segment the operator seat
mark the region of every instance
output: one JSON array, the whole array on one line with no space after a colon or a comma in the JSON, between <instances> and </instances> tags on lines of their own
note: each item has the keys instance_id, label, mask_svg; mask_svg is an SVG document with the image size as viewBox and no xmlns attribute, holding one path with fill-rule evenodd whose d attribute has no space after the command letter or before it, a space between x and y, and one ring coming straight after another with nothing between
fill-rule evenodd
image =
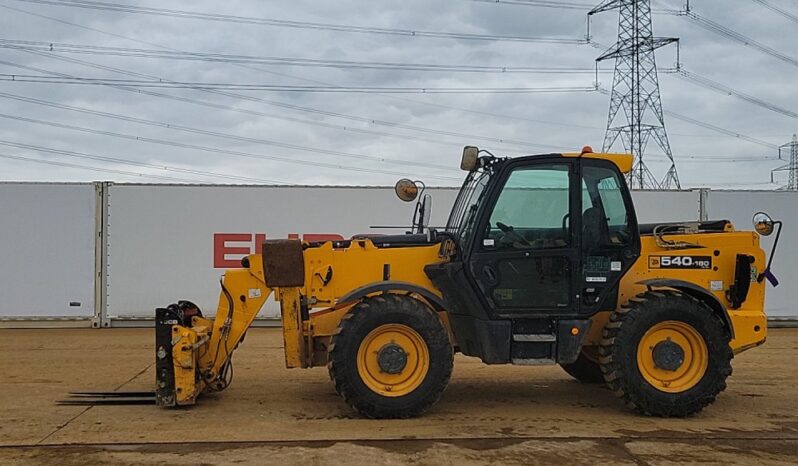
<instances>
[{"instance_id":1,"label":"operator seat","mask_svg":"<svg viewBox=\"0 0 798 466\"><path fill-rule=\"evenodd\" d=\"M603 212L603 209L593 206L584 211L582 217L582 240L583 246L587 249L593 249L603 245L610 244L608 220Z\"/></svg>"}]
</instances>

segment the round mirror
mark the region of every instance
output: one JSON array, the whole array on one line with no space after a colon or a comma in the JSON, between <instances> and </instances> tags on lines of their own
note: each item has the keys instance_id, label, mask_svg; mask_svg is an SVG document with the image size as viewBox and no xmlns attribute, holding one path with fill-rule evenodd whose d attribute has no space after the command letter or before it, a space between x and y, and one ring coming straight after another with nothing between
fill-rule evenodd
<instances>
[{"instance_id":1,"label":"round mirror","mask_svg":"<svg viewBox=\"0 0 798 466\"><path fill-rule=\"evenodd\" d=\"M753 217L753 224L754 228L760 235L767 236L773 232L774 228L774 224L772 218L767 214L763 212L757 212Z\"/></svg>"},{"instance_id":2,"label":"round mirror","mask_svg":"<svg viewBox=\"0 0 798 466\"><path fill-rule=\"evenodd\" d=\"M395 192L397 196L402 200L408 202L415 200L418 194L419 189L415 182L405 178L398 181L395 186Z\"/></svg>"}]
</instances>

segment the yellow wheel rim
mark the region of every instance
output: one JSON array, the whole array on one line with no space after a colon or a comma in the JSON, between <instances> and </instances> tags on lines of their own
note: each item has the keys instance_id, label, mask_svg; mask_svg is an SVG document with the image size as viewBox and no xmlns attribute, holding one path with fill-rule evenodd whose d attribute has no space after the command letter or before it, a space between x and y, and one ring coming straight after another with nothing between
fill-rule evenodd
<instances>
[{"instance_id":1,"label":"yellow wheel rim","mask_svg":"<svg viewBox=\"0 0 798 466\"><path fill-rule=\"evenodd\" d=\"M414 329L402 324L385 324L374 329L361 341L357 356L357 365L360 378L369 389L383 396L390 397L399 397L409 394L421 385L429 369L430 360L428 347L423 339ZM388 353L393 356L391 367L386 367L386 359Z\"/></svg>"},{"instance_id":2,"label":"yellow wheel rim","mask_svg":"<svg viewBox=\"0 0 798 466\"><path fill-rule=\"evenodd\" d=\"M643 336L639 343L637 350L637 363L641 374L646 381L658 390L669 393L678 393L688 390L699 383L706 371L708 364L708 351L705 341L695 328L688 324L678 321L665 321L652 326ZM670 358L662 357L663 349L668 349Z\"/></svg>"}]
</instances>

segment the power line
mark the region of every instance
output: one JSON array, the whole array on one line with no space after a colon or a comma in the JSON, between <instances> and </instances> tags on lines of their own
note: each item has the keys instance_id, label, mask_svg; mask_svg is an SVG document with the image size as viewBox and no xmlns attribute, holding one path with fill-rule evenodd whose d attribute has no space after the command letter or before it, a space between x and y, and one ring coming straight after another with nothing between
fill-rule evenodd
<instances>
[{"instance_id":1,"label":"power line","mask_svg":"<svg viewBox=\"0 0 798 466\"><path fill-rule=\"evenodd\" d=\"M245 83L194 82L178 81L158 81L80 77L73 77L69 78L37 75L0 74L0 81L55 84L117 86L140 88L214 89L249 91L294 92L351 93L375 93L422 94L510 94L545 93L594 92L595 87L543 87L539 88L527 87L482 88L476 87L386 87L364 86L295 86Z\"/></svg>"},{"instance_id":2,"label":"power line","mask_svg":"<svg viewBox=\"0 0 798 466\"><path fill-rule=\"evenodd\" d=\"M390 159L383 157L358 154L302 146L259 138L255 138L196 128L170 123L135 117L74 106L19 95L0 92L0 97L38 105L124 121L160 128L222 138L237 141L318 153L373 161L383 163L388 163L449 170L454 170L451 166L406 160Z\"/></svg>"},{"instance_id":3,"label":"power line","mask_svg":"<svg viewBox=\"0 0 798 466\"><path fill-rule=\"evenodd\" d=\"M516 141L504 138L497 138L446 131L441 131L428 128L345 114L264 99L253 96L237 94L218 90L205 90L204 92L228 96L232 98L244 99L303 112L314 113L371 124L453 137L483 140L500 144L510 144L558 150L564 150L563 146ZM331 124L318 121L295 118L250 110L156 93L150 91L118 88L127 91L186 102L199 105L253 115L346 131L390 137L397 137L440 144L446 144L439 140L410 135L399 135L371 130ZM387 98L409 102L416 104L509 120L526 121L535 123L589 129L598 129L593 127L505 114L405 98L400 96L382 94ZM160 44L138 39L61 19L1 4L0 7L28 15L122 39L171 50L177 50ZM778 147L771 143L666 110L668 115L711 131L771 148ZM61 60L118 72L125 72L118 69L99 65L84 61L52 56L41 53L35 53L48 58ZM245 68L305 81L326 84L320 81L255 68L243 65L235 65Z\"/></svg>"},{"instance_id":4,"label":"power line","mask_svg":"<svg viewBox=\"0 0 798 466\"><path fill-rule=\"evenodd\" d=\"M667 13L686 17L699 26L709 31L723 36L764 53L794 66L798 66L798 59L759 42L745 35L735 31L723 25L703 17L690 10L682 10L680 11L667 11Z\"/></svg>"},{"instance_id":5,"label":"power line","mask_svg":"<svg viewBox=\"0 0 798 466\"><path fill-rule=\"evenodd\" d=\"M355 121L371 124L397 128L432 134L464 138L470 141L474 139L518 146L552 148L562 149L562 147L509 139L439 130L392 122L348 115L273 101L254 96L250 96L218 90L199 90L204 92L286 108L349 119ZM144 89L129 88L121 86L108 86L121 90L141 95L145 95L217 109L227 110L243 114L259 116L290 121L304 122L320 126L359 132L372 133L372 131L362 130L278 115L206 101L156 92ZM143 77L151 79L164 79L158 77L102 65L69 57L56 56L41 52L27 51L29 53L53 59L127 75ZM0 64L4 64L32 71L64 77L75 77L71 75L0 60ZM416 136L408 136L409 139L415 138L420 139Z\"/></svg>"},{"instance_id":6,"label":"power line","mask_svg":"<svg viewBox=\"0 0 798 466\"><path fill-rule=\"evenodd\" d=\"M259 154L204 146L167 140L101 130L60 123L5 114L0 113L0 118L4 118L82 132L90 134L101 135L123 139L163 145L185 149L189 149L218 154L273 161L340 170L399 176L407 176L406 172L387 171L374 169L298 159L282 156ZM429 174L426 177L447 180L459 180L461 178Z\"/></svg>"},{"instance_id":7,"label":"power line","mask_svg":"<svg viewBox=\"0 0 798 466\"><path fill-rule=\"evenodd\" d=\"M27 3L41 4L88 9L113 11L140 14L221 22L302 29L325 30L341 32L429 38L464 40L518 42L570 44L585 44L586 40L574 38L522 36L433 31L410 29L367 27L314 22L309 22L219 14L207 13L194 11L156 8L101 2L63 0L59 1L45 0L17 0Z\"/></svg>"},{"instance_id":8,"label":"power line","mask_svg":"<svg viewBox=\"0 0 798 466\"><path fill-rule=\"evenodd\" d=\"M780 160L778 157L772 156L749 157L713 155L683 155L679 157L679 163L705 163L709 161L720 163L729 162L753 162L760 163L770 161L776 161ZM670 160L663 154L654 154L648 156L658 161L668 162Z\"/></svg>"},{"instance_id":9,"label":"power line","mask_svg":"<svg viewBox=\"0 0 798 466\"><path fill-rule=\"evenodd\" d=\"M765 141L720 127L668 110L663 110L665 114L672 118L675 118L694 125L698 126L723 134L773 149L778 149L777 145Z\"/></svg>"},{"instance_id":10,"label":"power line","mask_svg":"<svg viewBox=\"0 0 798 466\"><path fill-rule=\"evenodd\" d=\"M79 165L49 160L39 159L35 159L16 155L4 154L0 154L2 158L24 161L57 166L102 172L126 175L129 176L144 177L164 180L167 181L175 181L183 183L188 182L197 181L199 180L176 178L151 174L147 174L139 172L132 172L94 166Z\"/></svg>"},{"instance_id":11,"label":"power line","mask_svg":"<svg viewBox=\"0 0 798 466\"><path fill-rule=\"evenodd\" d=\"M262 183L283 184L288 184L284 182L260 178L226 174L215 172L204 171L142 162L112 157L89 154L80 152L56 149L5 140L0 140L0 145L18 148L63 155L80 158L130 165L179 173L183 173L241 181ZM33 120L1 114L0 118L6 118L32 122L50 125L54 125L53 123ZM78 127L69 128L67 124L63 126L68 129L77 129Z\"/></svg>"},{"instance_id":12,"label":"power line","mask_svg":"<svg viewBox=\"0 0 798 466\"><path fill-rule=\"evenodd\" d=\"M562 9L572 9L583 10L592 8L593 5L584 3L569 2L534 0L471 0L476 2L485 3L505 4L520 5L534 7Z\"/></svg>"},{"instance_id":13,"label":"power line","mask_svg":"<svg viewBox=\"0 0 798 466\"><path fill-rule=\"evenodd\" d=\"M682 77L691 82L726 95L731 95L753 104L780 114L794 118L798 118L798 113L744 93L719 83L710 79L682 69L678 72L678 76Z\"/></svg>"},{"instance_id":14,"label":"power line","mask_svg":"<svg viewBox=\"0 0 798 466\"><path fill-rule=\"evenodd\" d=\"M739 133L734 131L704 122L670 110L663 109L663 113L667 116L681 120L687 123L707 129L712 131L756 144L773 149L777 149L778 146L769 142ZM609 95L610 91L600 86L597 91L605 95Z\"/></svg>"},{"instance_id":15,"label":"power line","mask_svg":"<svg viewBox=\"0 0 798 466\"><path fill-rule=\"evenodd\" d=\"M431 132L428 128L416 127L409 125L401 125L371 118L349 115L326 111L310 107L304 107L238 94L222 91L204 90L203 92L219 94L241 99L250 100L304 112L323 114L340 118L366 122L377 125L382 125L424 132ZM412 99L391 94L365 94L369 96L379 95L388 99L412 103L436 108L440 108L496 118L524 121L570 127L594 128L560 122L556 122L512 115L508 115L455 106ZM86 30L121 39L174 51L182 51L164 45L119 34L18 8L11 7L6 5L0 5L1 8ZM233 66L297 80L319 84L330 84L326 82L273 71L242 64L234 64ZM297 122L371 134L369 130L358 130L348 127L333 126L312 120L291 119L287 117L270 116L273 118L279 118ZM40 56L68 61L102 69L114 70L114 68L106 67L89 62L77 60L66 60L66 57L58 57L39 53ZM503 144L509 144L508 139L504 138L492 138L467 134L468 140L478 139ZM519 145L549 149L562 150L563 146L525 142ZM436 134L445 135L445 131ZM131 91L145 93L147 91ZM427 142L436 142L431 139ZM138 76L146 76L137 73Z\"/></svg>"},{"instance_id":16,"label":"power line","mask_svg":"<svg viewBox=\"0 0 798 466\"><path fill-rule=\"evenodd\" d=\"M773 5L767 1L763 0L751 0L761 5L766 8L779 14L794 22L798 22L798 16L792 13Z\"/></svg>"},{"instance_id":17,"label":"power line","mask_svg":"<svg viewBox=\"0 0 798 466\"><path fill-rule=\"evenodd\" d=\"M439 64L353 61L345 60L328 60L288 57L271 57L209 53L171 51L87 45L34 41L0 39L0 47L19 50L33 50L57 53L63 53L160 59L267 65L335 68L340 69L363 69L463 73L534 74L547 74L596 73L595 68L561 67L529 67Z\"/></svg>"},{"instance_id":18,"label":"power line","mask_svg":"<svg viewBox=\"0 0 798 466\"><path fill-rule=\"evenodd\" d=\"M204 90L203 92L227 96L232 98L243 99L298 111L318 114L376 125L446 136L465 138L469 141L477 139L494 143L536 147L546 150L564 150L566 146L516 141L505 138L498 138L438 130L359 116L351 115L265 99L249 95L245 95L216 90ZM389 94L366 94L371 96L380 95L387 98L431 107L508 120L523 121L541 124L586 129L600 129L596 127L524 117L411 99ZM261 113L245 109L232 110L254 115L347 131L391 137L397 137L440 144L446 144L437 139L422 138L418 136L400 135L331 124L317 121ZM179 50L156 43L139 39L29 11L0 4L1 8L117 38L174 51ZM46 58L62 60L111 71L143 77L155 77L104 66L80 60L69 59L40 53L35 53ZM234 66L298 80L320 84L330 84L325 82L235 63ZM734 135L737 133L718 131L722 134ZM175 98L160 93L162 98ZM129 90L133 92L148 93L141 90ZM207 104L192 102L201 105Z\"/></svg>"},{"instance_id":19,"label":"power line","mask_svg":"<svg viewBox=\"0 0 798 466\"><path fill-rule=\"evenodd\" d=\"M419 136L385 132L334 124L313 120L304 119L282 115L278 115L247 109L153 92L119 87L115 89L200 105L216 109L232 111L245 114L298 123L343 131L409 140L422 141L435 144L450 146L463 144L441 140L437 138L426 138ZM245 100L251 100L276 106L307 112L311 112L324 114L328 113L332 115L378 125L383 124L387 126L401 126L406 129L435 134L447 134L452 136L481 139L479 136L433 130L434 129L395 124L364 118L360 118L298 106L250 96L239 95L222 91L205 90L205 92L231 97L235 96ZM62 76L72 76L67 74L57 73L51 71L0 60L1 64ZM493 138L496 143L539 147L544 146L539 144ZM80 64L122 73L124 71L77 60ZM60 60L64 58L31 52L49 58ZM132 75L148 76L127 72ZM6 97L15 95L6 93ZM72 58L65 61L73 62Z\"/></svg>"}]
</instances>

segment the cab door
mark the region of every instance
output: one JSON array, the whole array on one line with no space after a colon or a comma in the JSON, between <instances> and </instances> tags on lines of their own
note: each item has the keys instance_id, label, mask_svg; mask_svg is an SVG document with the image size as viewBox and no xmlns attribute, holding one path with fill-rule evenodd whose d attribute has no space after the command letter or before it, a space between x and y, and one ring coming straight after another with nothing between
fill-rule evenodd
<instances>
[{"instance_id":1,"label":"cab door","mask_svg":"<svg viewBox=\"0 0 798 466\"><path fill-rule=\"evenodd\" d=\"M581 314L590 315L600 310L612 309L616 307L620 281L639 257L641 248L637 221L630 193L622 175L614 164L605 160L583 158L579 165L580 191L581 267L579 297Z\"/></svg>"},{"instance_id":2,"label":"cab door","mask_svg":"<svg viewBox=\"0 0 798 466\"><path fill-rule=\"evenodd\" d=\"M580 199L578 185L577 160L560 157L542 157L538 160L509 165L499 174L500 180L489 194L475 230L468 267L493 318L568 315L579 313L578 286L581 273L579 243L572 227L574 214L579 212Z\"/></svg>"}]
</instances>

